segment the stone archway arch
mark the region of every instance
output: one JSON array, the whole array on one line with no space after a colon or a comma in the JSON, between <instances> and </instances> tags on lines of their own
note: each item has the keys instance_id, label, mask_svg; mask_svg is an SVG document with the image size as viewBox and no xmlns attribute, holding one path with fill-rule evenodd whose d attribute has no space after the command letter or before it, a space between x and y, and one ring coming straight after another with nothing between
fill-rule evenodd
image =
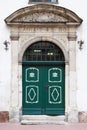
<instances>
[{"instance_id":1,"label":"stone archway arch","mask_svg":"<svg viewBox=\"0 0 87 130\"><path fill-rule=\"evenodd\" d=\"M64 46L59 40L52 38L44 36L40 36L42 37L37 37L27 41L23 46L20 51L19 53L18 60L19 63L22 63L22 58L25 51L30 45L36 42L41 41L46 41L51 42L55 44L63 51L65 59L65 62L68 62L68 53L65 47Z\"/></svg>"}]
</instances>

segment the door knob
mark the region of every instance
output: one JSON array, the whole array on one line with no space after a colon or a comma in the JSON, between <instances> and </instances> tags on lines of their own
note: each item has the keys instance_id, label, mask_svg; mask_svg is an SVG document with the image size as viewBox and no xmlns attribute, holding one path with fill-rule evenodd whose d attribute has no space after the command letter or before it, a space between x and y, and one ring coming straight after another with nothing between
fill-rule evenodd
<instances>
[{"instance_id":1,"label":"door knob","mask_svg":"<svg viewBox=\"0 0 87 130\"><path fill-rule=\"evenodd\" d=\"M46 88L44 89L48 89L49 85L48 85L44 87Z\"/></svg>"}]
</instances>

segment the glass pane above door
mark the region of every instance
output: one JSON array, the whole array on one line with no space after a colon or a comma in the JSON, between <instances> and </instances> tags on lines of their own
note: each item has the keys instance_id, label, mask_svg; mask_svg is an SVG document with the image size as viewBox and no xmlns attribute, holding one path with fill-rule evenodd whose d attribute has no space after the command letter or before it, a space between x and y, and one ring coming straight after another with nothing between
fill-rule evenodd
<instances>
[{"instance_id":1,"label":"glass pane above door","mask_svg":"<svg viewBox=\"0 0 87 130\"><path fill-rule=\"evenodd\" d=\"M41 41L37 42L28 47L25 52L23 56L23 61L65 61L64 55L61 49L56 45L50 42L46 41Z\"/></svg>"}]
</instances>

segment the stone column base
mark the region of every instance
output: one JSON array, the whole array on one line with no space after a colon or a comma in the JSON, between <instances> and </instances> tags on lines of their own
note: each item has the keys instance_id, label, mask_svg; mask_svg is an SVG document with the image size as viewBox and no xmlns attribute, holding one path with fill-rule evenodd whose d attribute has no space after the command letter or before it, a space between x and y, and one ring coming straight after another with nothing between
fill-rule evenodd
<instances>
[{"instance_id":1,"label":"stone column base","mask_svg":"<svg viewBox=\"0 0 87 130\"><path fill-rule=\"evenodd\" d=\"M20 109L16 108L11 108L10 110L10 114L9 121L14 123L19 122L20 122L21 114L21 113Z\"/></svg>"},{"instance_id":2,"label":"stone column base","mask_svg":"<svg viewBox=\"0 0 87 130\"><path fill-rule=\"evenodd\" d=\"M73 110L69 112L68 115L68 122L71 123L77 123L78 121L78 111L77 110Z\"/></svg>"}]
</instances>

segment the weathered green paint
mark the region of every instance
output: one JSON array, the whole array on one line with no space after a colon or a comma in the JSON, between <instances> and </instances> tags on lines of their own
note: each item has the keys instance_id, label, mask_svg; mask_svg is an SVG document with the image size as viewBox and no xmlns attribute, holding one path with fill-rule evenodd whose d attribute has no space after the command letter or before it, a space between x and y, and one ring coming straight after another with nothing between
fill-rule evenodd
<instances>
[{"instance_id":1,"label":"weathered green paint","mask_svg":"<svg viewBox=\"0 0 87 130\"><path fill-rule=\"evenodd\" d=\"M55 62L51 65L52 64L47 64L47 61L46 64L41 64L37 62L36 64L32 64L28 62L22 65L22 84L23 82L22 89L22 114L27 115L60 115L64 115L65 111L65 67L64 63L60 64L55 64Z\"/></svg>"}]
</instances>

